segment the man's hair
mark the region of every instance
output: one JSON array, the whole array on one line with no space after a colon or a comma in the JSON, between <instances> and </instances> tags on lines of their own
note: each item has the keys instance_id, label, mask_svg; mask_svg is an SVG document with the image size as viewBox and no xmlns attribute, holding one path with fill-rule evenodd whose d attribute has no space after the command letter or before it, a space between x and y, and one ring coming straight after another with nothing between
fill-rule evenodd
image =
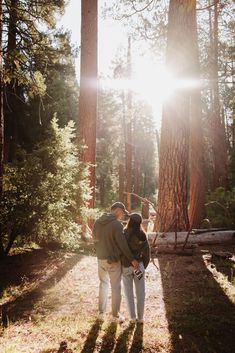
<instances>
[{"instance_id":1,"label":"man's hair","mask_svg":"<svg viewBox=\"0 0 235 353\"><path fill-rule=\"evenodd\" d=\"M124 213L128 215L128 212L125 206L122 202L115 202L111 207L111 211L113 211L118 208L122 209L124 212Z\"/></svg>"}]
</instances>

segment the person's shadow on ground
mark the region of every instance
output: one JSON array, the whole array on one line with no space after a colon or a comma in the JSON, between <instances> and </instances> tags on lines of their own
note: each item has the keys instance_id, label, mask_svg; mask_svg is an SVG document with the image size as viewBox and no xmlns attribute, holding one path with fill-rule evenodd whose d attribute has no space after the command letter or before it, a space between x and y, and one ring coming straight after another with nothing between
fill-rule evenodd
<instances>
[{"instance_id":1,"label":"person's shadow on ground","mask_svg":"<svg viewBox=\"0 0 235 353\"><path fill-rule=\"evenodd\" d=\"M132 341L132 344L130 348L129 353L140 353L142 351L143 347L143 324L141 323L137 323L134 334ZM121 351L119 352L121 353Z\"/></svg>"},{"instance_id":2,"label":"person's shadow on ground","mask_svg":"<svg viewBox=\"0 0 235 353\"><path fill-rule=\"evenodd\" d=\"M117 340L116 345L114 352L115 353L127 353L128 351L128 345L130 341L132 334L135 328L135 324L134 323L130 323L126 329L120 334Z\"/></svg>"},{"instance_id":3,"label":"person's shadow on ground","mask_svg":"<svg viewBox=\"0 0 235 353\"><path fill-rule=\"evenodd\" d=\"M123 331L116 339L117 323L110 323L106 330L104 335L102 341L99 353L112 353L114 348L114 353L140 353L143 348L143 324L129 324ZM101 329L101 325L100 321L96 320L90 329L85 342L82 349L81 353L93 353L97 347L96 343L99 333Z\"/></svg>"},{"instance_id":4,"label":"person's shadow on ground","mask_svg":"<svg viewBox=\"0 0 235 353\"><path fill-rule=\"evenodd\" d=\"M99 352L102 353L108 353L112 352L113 348L114 348L116 339L117 323L115 323L111 322L106 330L106 332L102 339L102 344Z\"/></svg>"},{"instance_id":5,"label":"person's shadow on ground","mask_svg":"<svg viewBox=\"0 0 235 353\"><path fill-rule=\"evenodd\" d=\"M81 353L93 353L96 345L96 341L98 337L99 333L101 329L101 322L97 319L93 324L89 332L83 347Z\"/></svg>"}]
</instances>

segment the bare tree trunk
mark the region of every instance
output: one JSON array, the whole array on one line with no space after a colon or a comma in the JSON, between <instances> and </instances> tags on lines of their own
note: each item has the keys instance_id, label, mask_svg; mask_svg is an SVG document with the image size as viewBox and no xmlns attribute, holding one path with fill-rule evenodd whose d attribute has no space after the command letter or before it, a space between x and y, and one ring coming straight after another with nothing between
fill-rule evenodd
<instances>
[{"instance_id":1,"label":"bare tree trunk","mask_svg":"<svg viewBox=\"0 0 235 353\"><path fill-rule=\"evenodd\" d=\"M132 98L132 94L131 90L128 90L127 101L127 115L126 128L127 136L125 145L127 146L125 147L126 153L126 192L131 193L132 191L132 184L133 186L132 177L132 173L133 151L133 136L132 132L133 126L132 127L133 123ZM131 80L131 40L129 36L128 40L128 44L127 65L127 78ZM131 211L131 195L127 193L127 205L126 205L128 210Z\"/></svg>"},{"instance_id":2,"label":"bare tree trunk","mask_svg":"<svg viewBox=\"0 0 235 353\"><path fill-rule=\"evenodd\" d=\"M79 130L79 136L86 147L83 152L82 156L82 160L91 164L90 167L90 174L89 178L92 191L92 198L90 202L90 207L95 207L95 195L96 175L95 171L96 155L96 128L97 106L97 22L98 13L97 4L97 0L82 0L82 13L81 36L81 57L80 80L79 118L79 122L78 126Z\"/></svg>"},{"instance_id":3,"label":"bare tree trunk","mask_svg":"<svg viewBox=\"0 0 235 353\"><path fill-rule=\"evenodd\" d=\"M11 80L6 86L6 96L5 109L5 136L6 144L5 148L6 155L5 160L12 162L16 157L16 152L18 137L17 111L18 95L18 81L16 77L14 77L15 65L15 61L14 63L16 49L17 21L17 10L18 0L11 0L9 8L10 12L9 18L8 33L7 55L6 64L6 69L14 76ZM7 146L7 152L6 150Z\"/></svg>"},{"instance_id":4,"label":"bare tree trunk","mask_svg":"<svg viewBox=\"0 0 235 353\"><path fill-rule=\"evenodd\" d=\"M203 139L202 122L201 99L201 95L199 89L195 89L191 96L191 102L190 141L190 196L190 205L189 212L190 228L199 228L204 217L205 211L205 187L204 160L204 146Z\"/></svg>"},{"instance_id":5,"label":"bare tree trunk","mask_svg":"<svg viewBox=\"0 0 235 353\"><path fill-rule=\"evenodd\" d=\"M136 117L134 117L133 136L134 145L133 162L133 187L134 193L140 195L141 193L141 172L140 161L140 157L138 154L138 133L137 128ZM134 199L136 200L133 200L134 207L139 207L140 205L141 204L139 199Z\"/></svg>"},{"instance_id":6,"label":"bare tree trunk","mask_svg":"<svg viewBox=\"0 0 235 353\"><path fill-rule=\"evenodd\" d=\"M189 213L190 227L199 228L204 217L205 209L204 202L205 204L205 184L204 161L204 145L202 123L201 89L199 82L200 82L199 54L198 45L197 25L196 20L196 9L195 7L194 17L191 26L192 50L193 59L192 62L192 76L198 83L191 91L191 103L190 126L190 204Z\"/></svg>"},{"instance_id":7,"label":"bare tree trunk","mask_svg":"<svg viewBox=\"0 0 235 353\"><path fill-rule=\"evenodd\" d=\"M3 32L3 13L2 0L0 0L0 197L1 199L3 184L2 184L4 161L4 122L3 101L3 94L4 90L3 81L3 52L2 48Z\"/></svg>"},{"instance_id":8,"label":"bare tree trunk","mask_svg":"<svg viewBox=\"0 0 235 353\"><path fill-rule=\"evenodd\" d=\"M124 188L125 188L124 184L125 170L123 164L120 164L119 167L119 201L124 202Z\"/></svg>"},{"instance_id":9,"label":"bare tree trunk","mask_svg":"<svg viewBox=\"0 0 235 353\"><path fill-rule=\"evenodd\" d=\"M156 168L157 169L156 182L156 186L158 190L159 188L159 171L160 155L160 139L159 132L156 128L156 134L157 150L157 158L158 160Z\"/></svg>"},{"instance_id":10,"label":"bare tree trunk","mask_svg":"<svg viewBox=\"0 0 235 353\"><path fill-rule=\"evenodd\" d=\"M3 13L2 0L0 0L0 201L2 197L3 187L3 183L4 161L4 121L3 102L3 94L4 90L3 81L3 52L2 48L3 30ZM1 232L2 226L0 222L0 258L2 257L4 253L4 249L2 239L2 230Z\"/></svg>"},{"instance_id":11,"label":"bare tree trunk","mask_svg":"<svg viewBox=\"0 0 235 353\"><path fill-rule=\"evenodd\" d=\"M141 194L141 177L140 172L141 174L140 167L140 162L138 157L139 157L137 152L135 148L134 161L134 193L139 194L137 195ZM139 206L140 204L139 199L138 202L134 202Z\"/></svg>"},{"instance_id":12,"label":"bare tree trunk","mask_svg":"<svg viewBox=\"0 0 235 353\"><path fill-rule=\"evenodd\" d=\"M165 230L174 229L174 218L178 212L177 230L185 230L189 228L188 209L188 189L189 167L189 104L190 96L187 89L180 88L175 90L174 94L164 103L163 110L163 116L161 134L160 153L159 188L157 209L161 217L157 217L155 227L156 229ZM190 30L193 19L196 4L196 0L186 0L183 2L180 0L171 0L169 8L168 25L167 50L166 58L168 70L169 70L177 82L189 78L191 73L191 40L188 34Z\"/></svg>"},{"instance_id":13,"label":"bare tree trunk","mask_svg":"<svg viewBox=\"0 0 235 353\"><path fill-rule=\"evenodd\" d=\"M212 118L213 126L212 124L213 139L212 143L214 163L214 188L225 184L225 182L227 171L227 163L226 140L226 136L221 114L220 107L219 91L218 76L219 67L218 62L218 14L219 16L218 7L218 2L214 2L214 21L213 32L211 37L213 41L211 44L212 48L212 64L211 68L212 94L213 99L212 104Z\"/></svg>"}]
</instances>

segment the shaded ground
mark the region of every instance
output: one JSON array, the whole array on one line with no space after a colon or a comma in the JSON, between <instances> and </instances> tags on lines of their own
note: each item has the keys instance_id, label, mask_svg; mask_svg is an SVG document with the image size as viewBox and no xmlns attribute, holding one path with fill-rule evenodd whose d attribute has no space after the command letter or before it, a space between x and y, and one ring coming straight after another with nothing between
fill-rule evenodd
<instances>
[{"instance_id":1,"label":"shaded ground","mask_svg":"<svg viewBox=\"0 0 235 353\"><path fill-rule=\"evenodd\" d=\"M200 249L199 253L190 257L183 257L171 255L161 255L155 260L159 270L151 263L147 271L147 287L146 320L145 325L129 325L127 321L122 325L112 324L109 316L102 326L96 321L98 282L95 257L86 255L38 250L10 257L7 263L0 268L0 286L3 324L8 327L2 330L0 338L0 353L93 353L97 352L134 353L142 352L179 353L233 353L235 345L235 318L234 303L235 299L234 266L235 256L230 260L211 260L210 252L218 248L205 247ZM230 246L222 249L235 253L235 249ZM123 299L122 311L127 315Z\"/></svg>"}]
</instances>

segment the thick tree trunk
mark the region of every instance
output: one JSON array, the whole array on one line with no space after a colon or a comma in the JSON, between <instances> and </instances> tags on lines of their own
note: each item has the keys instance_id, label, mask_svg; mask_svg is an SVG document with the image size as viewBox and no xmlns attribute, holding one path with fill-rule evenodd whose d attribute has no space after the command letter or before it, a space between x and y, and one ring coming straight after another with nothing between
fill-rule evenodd
<instances>
[{"instance_id":1,"label":"thick tree trunk","mask_svg":"<svg viewBox=\"0 0 235 353\"><path fill-rule=\"evenodd\" d=\"M193 58L192 65L192 72L195 83L199 81L191 91L191 103L190 126L190 204L189 213L190 227L199 228L204 217L205 209L204 202L205 204L205 185L204 162L204 144L202 122L201 88L200 83L199 53L198 46L198 41L196 17L196 9L195 9L193 21L191 25L192 51Z\"/></svg>"},{"instance_id":2,"label":"thick tree trunk","mask_svg":"<svg viewBox=\"0 0 235 353\"><path fill-rule=\"evenodd\" d=\"M3 32L3 13L2 0L0 0L0 199L2 195L2 188L3 186L2 181L3 176L4 156L4 120L3 101L3 94L4 90L3 81L3 52L2 48Z\"/></svg>"},{"instance_id":3,"label":"thick tree trunk","mask_svg":"<svg viewBox=\"0 0 235 353\"><path fill-rule=\"evenodd\" d=\"M191 228L199 228L204 217L205 213L205 190L206 186L205 184L204 161L204 146L202 126L201 96L199 89L197 88L192 92L191 99L191 110L190 133L190 199L189 215L190 225Z\"/></svg>"},{"instance_id":4,"label":"thick tree trunk","mask_svg":"<svg viewBox=\"0 0 235 353\"><path fill-rule=\"evenodd\" d=\"M178 93L178 98L176 98L177 95L169 102L167 107L164 107L161 138L160 157L159 187L158 202L157 206L160 217L157 217L157 229L162 231L174 229L174 221L176 217L177 209L179 210L178 226L178 230L186 230L189 226L187 209L188 201L188 165L189 129L187 120L189 117L189 102L188 95L185 91L184 96Z\"/></svg>"},{"instance_id":5,"label":"thick tree trunk","mask_svg":"<svg viewBox=\"0 0 235 353\"><path fill-rule=\"evenodd\" d=\"M2 48L3 32L3 13L2 0L0 0L0 201L2 197L3 187L3 182L4 160L4 120L3 101L3 94L4 90L3 81L3 52ZM2 239L2 226L0 221L0 258L2 258L4 254L4 249Z\"/></svg>"},{"instance_id":6,"label":"thick tree trunk","mask_svg":"<svg viewBox=\"0 0 235 353\"><path fill-rule=\"evenodd\" d=\"M157 168L156 181L156 188L159 189L159 171L160 155L160 139L159 132L156 128L156 134L157 150L157 166L156 170Z\"/></svg>"},{"instance_id":7,"label":"thick tree trunk","mask_svg":"<svg viewBox=\"0 0 235 353\"><path fill-rule=\"evenodd\" d=\"M91 164L90 169L90 174L89 178L92 189L92 198L90 202L90 207L95 207L95 182L96 176L95 172L96 154L96 127L97 105L97 16L97 0L82 0L82 13L81 36L81 58L80 81L79 117L79 122L78 126L79 130L78 134L86 147L82 155L83 161Z\"/></svg>"},{"instance_id":8,"label":"thick tree trunk","mask_svg":"<svg viewBox=\"0 0 235 353\"><path fill-rule=\"evenodd\" d=\"M18 85L17 78L12 78L10 83L6 84L5 107L4 105L5 113L5 138L6 142L5 147L5 160L12 162L16 157L16 153L18 137L17 109L18 99ZM7 58L6 63L6 68L14 77L15 65L15 54L17 49L16 46L17 24L17 10L18 0L11 0L9 8L10 10L8 30Z\"/></svg>"},{"instance_id":9,"label":"thick tree trunk","mask_svg":"<svg viewBox=\"0 0 235 353\"><path fill-rule=\"evenodd\" d=\"M160 155L159 188L157 209L161 216L156 218L155 229L165 230L174 229L174 220L178 212L178 230L185 230L189 228L188 209L188 189L189 167L189 102L190 98L188 90L179 87L164 104L160 147ZM182 80L189 79L191 74L191 54L192 45L190 36L188 34L195 15L196 0L171 0L169 9L168 24L167 51L166 58L168 70L179 85Z\"/></svg>"},{"instance_id":10,"label":"thick tree trunk","mask_svg":"<svg viewBox=\"0 0 235 353\"><path fill-rule=\"evenodd\" d=\"M119 201L124 202L124 184L125 170L123 164L120 164L119 167Z\"/></svg>"},{"instance_id":11,"label":"thick tree trunk","mask_svg":"<svg viewBox=\"0 0 235 353\"><path fill-rule=\"evenodd\" d=\"M139 125L137 122L137 117L135 112L135 116L133 118L133 149L134 147L133 156L133 189L134 193L138 195L142 194L141 188L142 190L141 170L140 155L138 146L139 140L139 132L138 134ZM133 201L133 207L135 208L139 208L141 204L140 200L136 197Z\"/></svg>"},{"instance_id":12,"label":"thick tree trunk","mask_svg":"<svg viewBox=\"0 0 235 353\"><path fill-rule=\"evenodd\" d=\"M211 79L212 85L212 129L213 137L212 144L214 163L214 188L225 185L226 178L227 172L227 163L226 140L226 135L224 125L222 118L220 106L219 92L218 75L219 68L218 61L218 14L219 16L218 8L218 2L214 2L214 21L213 32L210 37L214 41L211 43L212 51Z\"/></svg>"},{"instance_id":13,"label":"thick tree trunk","mask_svg":"<svg viewBox=\"0 0 235 353\"><path fill-rule=\"evenodd\" d=\"M139 195L141 194L141 176L140 165L138 153L137 152L135 147L134 160L134 189L134 193L135 193ZM139 207L140 205L140 201L137 199L133 201L135 207Z\"/></svg>"}]
</instances>

